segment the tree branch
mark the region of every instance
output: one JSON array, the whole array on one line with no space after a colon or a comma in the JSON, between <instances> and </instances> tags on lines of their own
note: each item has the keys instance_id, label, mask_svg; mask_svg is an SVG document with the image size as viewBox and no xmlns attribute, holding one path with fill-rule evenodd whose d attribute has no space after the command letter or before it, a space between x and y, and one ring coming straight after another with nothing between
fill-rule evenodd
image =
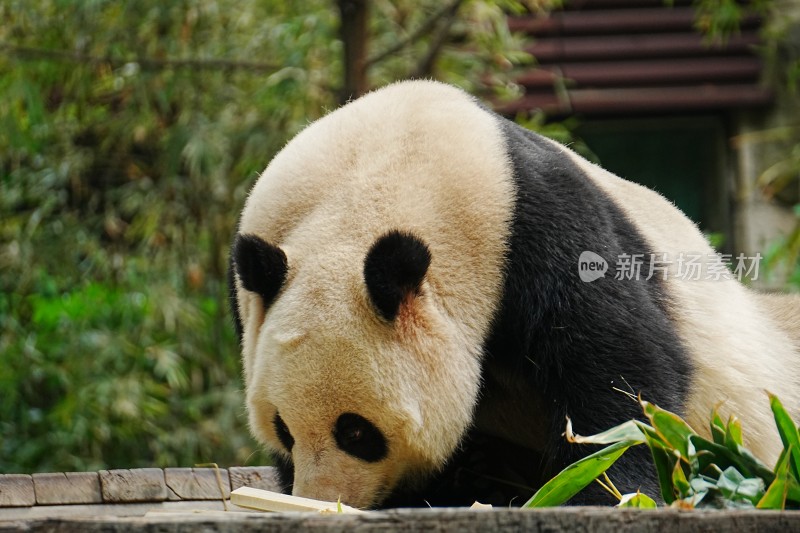
<instances>
[{"instance_id":1,"label":"tree branch","mask_svg":"<svg viewBox=\"0 0 800 533\"><path fill-rule=\"evenodd\" d=\"M178 59L165 58L163 59L139 57L127 58L107 56L99 56L83 53L41 48L18 46L0 42L0 51L17 57L23 60L43 60L82 63L89 64L108 64L115 68L131 63L135 63L145 70L157 70L173 68L187 68L205 70L236 70L269 71L280 70L280 66L275 64L259 62L221 59L202 59L198 58Z\"/></svg>"},{"instance_id":2,"label":"tree branch","mask_svg":"<svg viewBox=\"0 0 800 533\"><path fill-rule=\"evenodd\" d=\"M368 88L366 62L365 64L368 36L367 28L368 22L368 10L369 2L365 0L339 0L338 4L340 12L340 37L342 41L344 50L344 73L343 86L340 96L340 102L344 104L351 99L357 98L366 92Z\"/></svg>"},{"instance_id":3,"label":"tree branch","mask_svg":"<svg viewBox=\"0 0 800 533\"><path fill-rule=\"evenodd\" d=\"M436 32L432 38L427 52L417 65L411 76L413 78L420 78L429 75L433 69L434 63L449 34L449 31L455 19L455 16L460 6L462 0L455 0L450 6Z\"/></svg>"},{"instance_id":4,"label":"tree branch","mask_svg":"<svg viewBox=\"0 0 800 533\"><path fill-rule=\"evenodd\" d=\"M413 32L387 49L367 59L364 66L367 68L394 54L425 35L431 31L439 20L447 14L457 9L462 0L455 0L443 6Z\"/></svg>"}]
</instances>

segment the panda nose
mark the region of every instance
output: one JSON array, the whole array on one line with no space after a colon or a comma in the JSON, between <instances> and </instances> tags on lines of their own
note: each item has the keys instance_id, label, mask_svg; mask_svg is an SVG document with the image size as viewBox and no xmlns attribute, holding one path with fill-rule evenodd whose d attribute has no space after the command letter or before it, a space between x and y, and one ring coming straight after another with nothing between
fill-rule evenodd
<instances>
[{"instance_id":1,"label":"panda nose","mask_svg":"<svg viewBox=\"0 0 800 533\"><path fill-rule=\"evenodd\" d=\"M339 502L357 508L363 508L370 507L373 503L374 491L359 475L348 475L348 471L352 472L346 465L325 463L319 464L309 461L308 463L302 464L295 463L295 476L292 495L329 502Z\"/></svg>"},{"instance_id":2,"label":"panda nose","mask_svg":"<svg viewBox=\"0 0 800 533\"><path fill-rule=\"evenodd\" d=\"M352 505L342 493L339 488L329 483L314 482L312 483L299 483L295 482L292 493L293 495L328 502L333 502L340 501L349 505Z\"/></svg>"},{"instance_id":3,"label":"panda nose","mask_svg":"<svg viewBox=\"0 0 800 533\"><path fill-rule=\"evenodd\" d=\"M340 485L343 474L326 461L327 454L321 450L296 446L293 450L293 455L295 476L292 495L327 501L336 501L343 496Z\"/></svg>"}]
</instances>

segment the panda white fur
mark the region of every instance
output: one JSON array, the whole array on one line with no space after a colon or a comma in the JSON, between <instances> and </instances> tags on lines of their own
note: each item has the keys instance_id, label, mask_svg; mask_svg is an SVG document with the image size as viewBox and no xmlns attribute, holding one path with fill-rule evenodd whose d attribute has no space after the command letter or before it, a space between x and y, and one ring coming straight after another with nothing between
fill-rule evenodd
<instances>
[{"instance_id":1,"label":"panda white fur","mask_svg":"<svg viewBox=\"0 0 800 533\"><path fill-rule=\"evenodd\" d=\"M642 414L638 405L618 389L633 391L667 409L681 413L698 431L705 431L711 408L721 402L723 414L734 413L743 420L748 446L765 461L775 461L780 448L763 389L777 393L796 418L800 410L800 306L797 299L758 296L735 281L686 281L675 275L636 280L614 279L619 254L642 254L646 273L650 254L714 253L694 224L659 194L614 176L563 147L499 117L456 88L427 80L397 83L353 101L307 127L276 156L254 186L244 208L231 255L231 298L242 349L250 427L255 436L275 453L287 492L364 507L406 505L522 502L539 484L588 451L563 439L566 415L578 433L591 434ZM620 490L659 493L647 450L629 451L610 473ZM609 263L609 273L592 283L580 281L577 260L583 251L594 251ZM589 487L574 503L603 503L606 495Z\"/></svg>"}]
</instances>

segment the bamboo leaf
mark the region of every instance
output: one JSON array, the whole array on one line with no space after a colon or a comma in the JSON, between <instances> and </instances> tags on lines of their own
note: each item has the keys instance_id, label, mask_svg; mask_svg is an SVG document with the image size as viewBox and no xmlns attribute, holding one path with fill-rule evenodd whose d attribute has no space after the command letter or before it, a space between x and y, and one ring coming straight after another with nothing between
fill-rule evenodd
<instances>
[{"instance_id":1,"label":"bamboo leaf","mask_svg":"<svg viewBox=\"0 0 800 533\"><path fill-rule=\"evenodd\" d=\"M671 474L676 465L679 461L677 457L671 453L661 442L650 435L646 434L646 442L651 451L659 482L661 494L666 504L670 504L677 498L671 482Z\"/></svg>"},{"instance_id":2,"label":"bamboo leaf","mask_svg":"<svg viewBox=\"0 0 800 533\"><path fill-rule=\"evenodd\" d=\"M690 438L697 452L698 472L706 472L711 465L716 465L721 471L729 467L734 467L747 477L762 477L768 485L773 479L774 475L770 469L762 463L745 448L740 446L735 452L725 446L707 440L697 435Z\"/></svg>"},{"instance_id":3,"label":"bamboo leaf","mask_svg":"<svg viewBox=\"0 0 800 533\"><path fill-rule=\"evenodd\" d=\"M756 507L760 509L773 509L784 510L789 488L788 478L790 466L789 453L782 455L775 469L775 478L768 488L764 495L757 504Z\"/></svg>"},{"instance_id":4,"label":"bamboo leaf","mask_svg":"<svg viewBox=\"0 0 800 533\"><path fill-rule=\"evenodd\" d=\"M795 503L796 504L800 504L800 483L790 475L788 475L787 482L788 489L787 490L787 500ZM778 466L785 462L789 463L786 458L789 450L783 449L776 464L775 471L777 472ZM774 481L775 474L772 477Z\"/></svg>"},{"instance_id":5,"label":"bamboo leaf","mask_svg":"<svg viewBox=\"0 0 800 533\"><path fill-rule=\"evenodd\" d=\"M717 406L715 406L712 411L710 426L710 431L713 440L716 444L723 445L725 444L725 439L726 431L725 426L718 412Z\"/></svg>"},{"instance_id":6,"label":"bamboo leaf","mask_svg":"<svg viewBox=\"0 0 800 533\"><path fill-rule=\"evenodd\" d=\"M792 474L796 480L800 481L800 433L798 433L798 428L776 395L769 393L770 403L780 436L784 446L790 452L787 452Z\"/></svg>"},{"instance_id":7,"label":"bamboo leaf","mask_svg":"<svg viewBox=\"0 0 800 533\"><path fill-rule=\"evenodd\" d=\"M650 421L652 426L658 433L670 446L678 451L682 457L687 458L690 456L688 445L690 437L696 434L688 424L676 414L670 412L660 408L655 405L645 401L641 401L644 412Z\"/></svg>"},{"instance_id":8,"label":"bamboo leaf","mask_svg":"<svg viewBox=\"0 0 800 533\"><path fill-rule=\"evenodd\" d=\"M735 448L731 448L731 445L742 446L743 444L741 424L739 420L733 415L731 415L725 429L725 442L728 447L735 451Z\"/></svg>"},{"instance_id":9,"label":"bamboo leaf","mask_svg":"<svg viewBox=\"0 0 800 533\"><path fill-rule=\"evenodd\" d=\"M800 506L800 483L790 476L789 475L787 482L788 489L787 490L787 500L793 503L795 507Z\"/></svg>"},{"instance_id":10,"label":"bamboo leaf","mask_svg":"<svg viewBox=\"0 0 800 533\"><path fill-rule=\"evenodd\" d=\"M641 443L637 441L622 441L611 445L580 460L567 467L538 490L522 507L527 508L545 507L561 505L565 503L579 492L610 467L629 447Z\"/></svg>"},{"instance_id":11,"label":"bamboo leaf","mask_svg":"<svg viewBox=\"0 0 800 533\"><path fill-rule=\"evenodd\" d=\"M647 495L637 491L636 493L624 494L617 507L622 508L656 509L657 505L655 501Z\"/></svg>"},{"instance_id":12,"label":"bamboo leaf","mask_svg":"<svg viewBox=\"0 0 800 533\"><path fill-rule=\"evenodd\" d=\"M696 507L705 501L708 494L717 490L716 483L703 476L695 476L690 479L689 483L691 487L691 496L681 500L676 501L681 502L681 506Z\"/></svg>"},{"instance_id":13,"label":"bamboo leaf","mask_svg":"<svg viewBox=\"0 0 800 533\"><path fill-rule=\"evenodd\" d=\"M645 435L639 426L639 422L632 420L623 423L601 433L589 436L582 436L573 433L571 420L568 417L565 435L569 443L606 445L624 441L634 441L637 443L644 443L645 439Z\"/></svg>"},{"instance_id":14,"label":"bamboo leaf","mask_svg":"<svg viewBox=\"0 0 800 533\"><path fill-rule=\"evenodd\" d=\"M717 482L717 487L725 498L734 501L745 499L754 506L761 499L765 492L763 479L755 478L747 478L734 467L729 467L721 473Z\"/></svg>"},{"instance_id":15,"label":"bamboo leaf","mask_svg":"<svg viewBox=\"0 0 800 533\"><path fill-rule=\"evenodd\" d=\"M682 463L677 460L673 469L671 478L672 480L672 484L680 499L686 499L692 495L693 491L684 471L683 472Z\"/></svg>"}]
</instances>

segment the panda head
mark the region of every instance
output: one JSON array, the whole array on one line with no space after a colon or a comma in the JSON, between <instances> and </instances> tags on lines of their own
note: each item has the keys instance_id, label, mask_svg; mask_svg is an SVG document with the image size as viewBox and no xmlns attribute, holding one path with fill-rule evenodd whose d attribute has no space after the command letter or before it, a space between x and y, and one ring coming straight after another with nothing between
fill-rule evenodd
<instances>
[{"instance_id":1,"label":"panda head","mask_svg":"<svg viewBox=\"0 0 800 533\"><path fill-rule=\"evenodd\" d=\"M496 119L461 90L434 82L414 81L394 84L360 98L310 124L278 153L253 187L244 208L232 254L233 308L238 317L249 420L253 434L276 454L294 464L293 494L365 507L378 506L393 490L418 483L441 467L453 455L471 423L480 389L483 344L500 301L513 192L505 146Z\"/></svg>"},{"instance_id":2,"label":"panda head","mask_svg":"<svg viewBox=\"0 0 800 533\"><path fill-rule=\"evenodd\" d=\"M374 507L401 484L412 484L441 467L457 446L471 419L479 381L477 360L432 301L427 278L433 259L427 245L418 237L402 230L391 230L377 237L363 252L360 273L333 263L324 269L325 254L304 260L314 263L306 265L294 261L291 249L283 250L254 235L239 235L234 243L233 260L250 323L260 322L257 333L245 347L248 407L251 427L258 439L295 466L292 494L326 500L338 500L357 507ZM334 259L342 254L327 255Z\"/></svg>"}]
</instances>

